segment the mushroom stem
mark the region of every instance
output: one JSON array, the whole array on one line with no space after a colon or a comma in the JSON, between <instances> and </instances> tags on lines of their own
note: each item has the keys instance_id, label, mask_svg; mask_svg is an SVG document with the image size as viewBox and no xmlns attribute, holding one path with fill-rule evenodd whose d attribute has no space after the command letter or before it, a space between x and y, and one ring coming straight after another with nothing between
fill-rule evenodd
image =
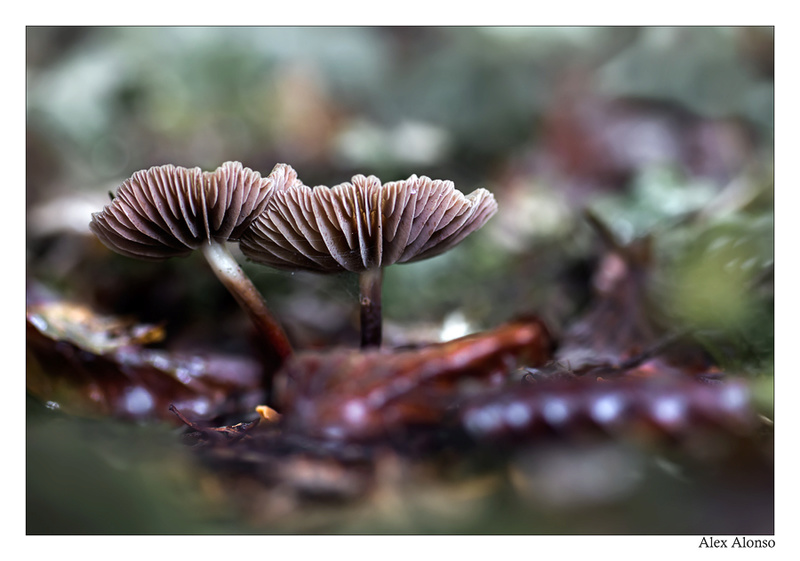
<instances>
[{"instance_id":1,"label":"mushroom stem","mask_svg":"<svg viewBox=\"0 0 800 561\"><path fill-rule=\"evenodd\" d=\"M360 302L361 342L361 348L374 347L380 347L382 338L382 322L381 293L383 272L382 268L378 267L359 272Z\"/></svg>"},{"instance_id":2,"label":"mushroom stem","mask_svg":"<svg viewBox=\"0 0 800 561\"><path fill-rule=\"evenodd\" d=\"M234 297L238 303L248 314L261 335L271 344L281 363L292 354L292 348L284 331L271 314L264 299L243 271L223 242L211 239L209 243L202 245L202 252L216 275Z\"/></svg>"}]
</instances>

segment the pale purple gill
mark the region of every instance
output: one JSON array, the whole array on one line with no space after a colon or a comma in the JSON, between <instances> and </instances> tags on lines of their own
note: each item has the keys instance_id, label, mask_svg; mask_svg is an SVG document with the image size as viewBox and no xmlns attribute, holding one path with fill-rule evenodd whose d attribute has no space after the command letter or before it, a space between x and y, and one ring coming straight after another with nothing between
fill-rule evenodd
<instances>
[{"instance_id":1,"label":"pale purple gill","mask_svg":"<svg viewBox=\"0 0 800 561\"><path fill-rule=\"evenodd\" d=\"M342 271L360 272L397 263L416 261L437 255L453 247L484 224L498 209L492 194L485 189L479 189L466 196L455 188L453 182L412 175L409 179L382 184L377 177L357 175L349 182L332 187L318 186L313 188L297 183L275 194L262 214L257 217L239 243L244 254L253 261L283 269L302 269L326 273Z\"/></svg>"},{"instance_id":2,"label":"pale purple gill","mask_svg":"<svg viewBox=\"0 0 800 561\"><path fill-rule=\"evenodd\" d=\"M156 260L187 255L211 240L223 241L237 240L252 222L265 208L274 192L283 190L298 180L292 167L280 163L267 178L237 162L227 162L212 172L204 172L199 168L187 168L170 165L157 166L136 172L119 187L113 201L100 212L93 214L90 228L104 244L116 252L139 259Z\"/></svg>"},{"instance_id":3,"label":"pale purple gill","mask_svg":"<svg viewBox=\"0 0 800 561\"><path fill-rule=\"evenodd\" d=\"M453 247L484 224L498 210L493 194L482 188L466 195L457 190L452 181L413 176L405 180L382 184L377 177L357 175L349 182L330 188L325 186L309 187L298 182L274 193L264 212L255 219L240 239L240 249L250 260L276 268L330 273L349 271L360 274L362 346L379 346L381 338L380 293L383 267L396 263L405 263L433 257Z\"/></svg>"},{"instance_id":4,"label":"pale purple gill","mask_svg":"<svg viewBox=\"0 0 800 561\"><path fill-rule=\"evenodd\" d=\"M269 312L263 299L233 258L225 244L239 239L257 216L264 211L272 196L298 183L296 172L288 165L278 164L266 178L237 162L227 162L212 172L205 172L198 168L187 168L171 165L156 166L136 172L119 187L111 203L92 215L90 229L107 247L125 256L147 260L159 260L187 255L199 248L218 277L250 316L256 326L272 345L281 361L292 352L285 334Z\"/></svg>"}]
</instances>

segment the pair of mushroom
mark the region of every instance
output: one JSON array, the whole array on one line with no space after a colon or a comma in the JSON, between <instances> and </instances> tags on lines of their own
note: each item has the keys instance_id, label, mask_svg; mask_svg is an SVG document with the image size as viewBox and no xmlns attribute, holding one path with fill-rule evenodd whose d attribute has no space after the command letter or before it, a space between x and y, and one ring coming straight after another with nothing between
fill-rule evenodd
<instances>
[{"instance_id":1,"label":"pair of mushroom","mask_svg":"<svg viewBox=\"0 0 800 561\"><path fill-rule=\"evenodd\" d=\"M237 162L227 162L211 173L166 164L137 172L118 188L115 198L100 212L92 215L90 228L109 249L133 258L157 260L186 255L200 248L218 278L229 290L282 360L293 352L287 336L267 308L266 303L226 247L227 241L238 241L245 256L258 263L281 269L334 273L348 270L359 274L361 315L362 348L381 345L381 298L382 268L395 263L405 263L432 257L448 250L480 227L498 210L495 199L487 189L479 189L467 196L456 190L452 182L412 176L406 180L382 184L377 177L353 176L352 181L331 188L323 186L311 188L301 182L290 165L278 164L266 178Z\"/></svg>"}]
</instances>

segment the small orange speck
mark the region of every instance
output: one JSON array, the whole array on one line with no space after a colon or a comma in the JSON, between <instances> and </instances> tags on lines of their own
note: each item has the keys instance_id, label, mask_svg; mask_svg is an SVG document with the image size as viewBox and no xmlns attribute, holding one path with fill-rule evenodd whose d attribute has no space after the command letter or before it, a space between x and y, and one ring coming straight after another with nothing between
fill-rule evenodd
<instances>
[{"instance_id":1,"label":"small orange speck","mask_svg":"<svg viewBox=\"0 0 800 561\"><path fill-rule=\"evenodd\" d=\"M277 422L280 418L280 414L273 409L265 405L259 405L256 407L256 411L260 416L264 420L270 422Z\"/></svg>"}]
</instances>

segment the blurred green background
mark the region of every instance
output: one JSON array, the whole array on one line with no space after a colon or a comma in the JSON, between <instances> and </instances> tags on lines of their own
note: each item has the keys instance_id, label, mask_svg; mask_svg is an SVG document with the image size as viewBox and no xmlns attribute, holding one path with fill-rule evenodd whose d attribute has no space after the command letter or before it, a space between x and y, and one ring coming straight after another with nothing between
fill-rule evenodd
<instances>
[{"instance_id":1,"label":"blurred green background","mask_svg":"<svg viewBox=\"0 0 800 561\"><path fill-rule=\"evenodd\" d=\"M488 328L519 313L538 312L558 329L580 313L590 296L589 274L598 257L597 239L582 219L583 208L593 209L624 243L652 234L657 254L659 302L678 326L698 328L708 333L708 347L722 365L752 376L767 411L772 404L774 44L772 28L639 27L379 27L224 27L30 27L27 31L27 276L109 313L134 314L144 322L168 321L167 346L178 346L202 333L220 349L247 352L246 324L199 258L144 264L111 254L88 234L89 214L100 210L115 187L137 170L167 163L210 170L230 159L267 174L278 161L292 164L305 184L339 184L358 172L390 181L414 174L453 180L464 193L483 186L496 193L500 210L487 226L455 250L432 260L389 268L384 281L386 337L399 342L454 327L456 333ZM350 276L325 277L283 273L243 264L292 334L307 346L356 344L356 283ZM43 410L28 419L28 530L152 531L143 521L98 527L96 521L60 526L43 522L75 498L56 499L48 490L33 486L50 471L51 454L63 459L58 447L41 447L39 424L50 414ZM166 531L184 531L186 527L165 525ZM223 336L208 334L223 325Z\"/></svg>"}]
</instances>

